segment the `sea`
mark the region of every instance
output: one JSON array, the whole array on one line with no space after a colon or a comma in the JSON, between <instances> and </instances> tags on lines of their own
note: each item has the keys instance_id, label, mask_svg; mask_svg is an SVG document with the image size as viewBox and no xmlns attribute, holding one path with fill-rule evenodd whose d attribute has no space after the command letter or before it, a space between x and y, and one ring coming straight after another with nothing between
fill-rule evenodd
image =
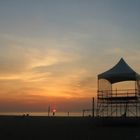
<instances>
[{"instance_id":1,"label":"sea","mask_svg":"<svg viewBox=\"0 0 140 140\"><path fill-rule=\"evenodd\" d=\"M31 116L48 116L48 112L0 112L0 116L4 115L9 116L9 115L14 116L21 116L29 114L27 115ZM73 117L73 116L77 117L76 116L78 117L83 116L83 112L82 111L80 112L55 112L54 116L63 116L61 117L65 116L63 117L69 116ZM92 115L91 112L86 112L85 111L84 116L91 116ZM49 116L53 116L53 114L54 113L50 112Z\"/></svg>"}]
</instances>

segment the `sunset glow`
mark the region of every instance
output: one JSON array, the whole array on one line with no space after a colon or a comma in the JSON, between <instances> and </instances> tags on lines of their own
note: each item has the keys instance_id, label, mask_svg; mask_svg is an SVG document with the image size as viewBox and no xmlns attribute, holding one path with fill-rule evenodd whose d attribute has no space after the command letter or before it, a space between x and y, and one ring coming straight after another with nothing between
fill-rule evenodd
<instances>
[{"instance_id":1,"label":"sunset glow","mask_svg":"<svg viewBox=\"0 0 140 140\"><path fill-rule=\"evenodd\" d=\"M98 0L77 1L73 0L68 1L62 0L58 1L54 0L25 1L11 0L4 0L0 2L0 83L0 112L9 111L47 111L47 107L51 105L57 106L57 111L80 111L84 108L90 108L92 97L96 97L97 92L97 75L107 70L116 64L122 56L130 66L140 74L140 59L139 55L140 49L140 31L140 8L139 10L140 2L135 0L121 1L107 0L106 2L103 0L98 1Z\"/></svg>"}]
</instances>

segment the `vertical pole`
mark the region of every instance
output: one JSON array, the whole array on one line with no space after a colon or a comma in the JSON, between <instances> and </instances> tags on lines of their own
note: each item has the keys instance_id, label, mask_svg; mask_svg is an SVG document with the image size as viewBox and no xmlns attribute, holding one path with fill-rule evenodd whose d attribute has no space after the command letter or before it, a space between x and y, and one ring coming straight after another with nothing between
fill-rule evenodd
<instances>
[{"instance_id":1,"label":"vertical pole","mask_svg":"<svg viewBox=\"0 0 140 140\"><path fill-rule=\"evenodd\" d=\"M97 81L98 90L97 88L97 103L96 116L100 115L99 114L99 98L98 100L99 94L99 89L100 91L99 86L99 78Z\"/></svg>"},{"instance_id":2,"label":"vertical pole","mask_svg":"<svg viewBox=\"0 0 140 140\"><path fill-rule=\"evenodd\" d=\"M138 97L138 93L137 95L138 92L137 91L136 80L135 82L135 96ZM137 98L135 102L136 102L136 118L138 115L137 107L138 109L137 104Z\"/></svg>"},{"instance_id":3,"label":"vertical pole","mask_svg":"<svg viewBox=\"0 0 140 140\"><path fill-rule=\"evenodd\" d=\"M112 101L111 99L110 107L109 112L110 110L110 116L112 116ZM111 89L110 96L111 98L113 94L113 90L112 85L111 83Z\"/></svg>"},{"instance_id":4,"label":"vertical pole","mask_svg":"<svg viewBox=\"0 0 140 140\"><path fill-rule=\"evenodd\" d=\"M120 116L122 116L122 111L121 102L120 105Z\"/></svg>"},{"instance_id":5,"label":"vertical pole","mask_svg":"<svg viewBox=\"0 0 140 140\"><path fill-rule=\"evenodd\" d=\"M117 107L118 107L116 102L116 117L117 117L118 108ZM116 98L118 96L117 93L117 88L116 91Z\"/></svg>"},{"instance_id":6,"label":"vertical pole","mask_svg":"<svg viewBox=\"0 0 140 140\"><path fill-rule=\"evenodd\" d=\"M85 111L84 109L82 114L83 116L84 118Z\"/></svg>"},{"instance_id":7,"label":"vertical pole","mask_svg":"<svg viewBox=\"0 0 140 140\"><path fill-rule=\"evenodd\" d=\"M49 104L48 109L48 116L50 116L50 114L51 108Z\"/></svg>"},{"instance_id":8,"label":"vertical pole","mask_svg":"<svg viewBox=\"0 0 140 140\"><path fill-rule=\"evenodd\" d=\"M136 102L136 118L137 116L137 100Z\"/></svg>"},{"instance_id":9,"label":"vertical pole","mask_svg":"<svg viewBox=\"0 0 140 140\"><path fill-rule=\"evenodd\" d=\"M92 117L94 117L94 96L92 99Z\"/></svg>"},{"instance_id":10,"label":"vertical pole","mask_svg":"<svg viewBox=\"0 0 140 140\"><path fill-rule=\"evenodd\" d=\"M137 83L136 85L137 82L135 80L135 95L137 95Z\"/></svg>"}]
</instances>

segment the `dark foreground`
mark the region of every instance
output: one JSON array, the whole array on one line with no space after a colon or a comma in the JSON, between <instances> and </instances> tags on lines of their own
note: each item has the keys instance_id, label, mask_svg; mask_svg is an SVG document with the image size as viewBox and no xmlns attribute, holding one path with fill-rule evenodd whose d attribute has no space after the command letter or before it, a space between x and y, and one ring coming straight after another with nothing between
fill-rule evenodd
<instances>
[{"instance_id":1,"label":"dark foreground","mask_svg":"<svg viewBox=\"0 0 140 140\"><path fill-rule=\"evenodd\" d=\"M116 126L110 125L97 125L96 120L89 117L86 118L78 117L32 117L6 116L0 116L0 140L52 140L140 140L140 126L138 125L114 125Z\"/></svg>"}]
</instances>

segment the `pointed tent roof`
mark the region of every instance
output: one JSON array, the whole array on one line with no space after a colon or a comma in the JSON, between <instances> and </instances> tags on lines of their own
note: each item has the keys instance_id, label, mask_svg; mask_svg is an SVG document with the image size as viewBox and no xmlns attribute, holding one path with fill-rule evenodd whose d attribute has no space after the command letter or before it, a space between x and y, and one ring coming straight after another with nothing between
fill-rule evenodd
<instances>
[{"instance_id":1,"label":"pointed tent roof","mask_svg":"<svg viewBox=\"0 0 140 140\"><path fill-rule=\"evenodd\" d=\"M120 82L123 81L136 81L139 77L140 79L140 76L126 63L122 57L120 60L114 67L107 71L98 75L98 79L105 79L109 81L109 82L113 84L114 83Z\"/></svg>"}]
</instances>

